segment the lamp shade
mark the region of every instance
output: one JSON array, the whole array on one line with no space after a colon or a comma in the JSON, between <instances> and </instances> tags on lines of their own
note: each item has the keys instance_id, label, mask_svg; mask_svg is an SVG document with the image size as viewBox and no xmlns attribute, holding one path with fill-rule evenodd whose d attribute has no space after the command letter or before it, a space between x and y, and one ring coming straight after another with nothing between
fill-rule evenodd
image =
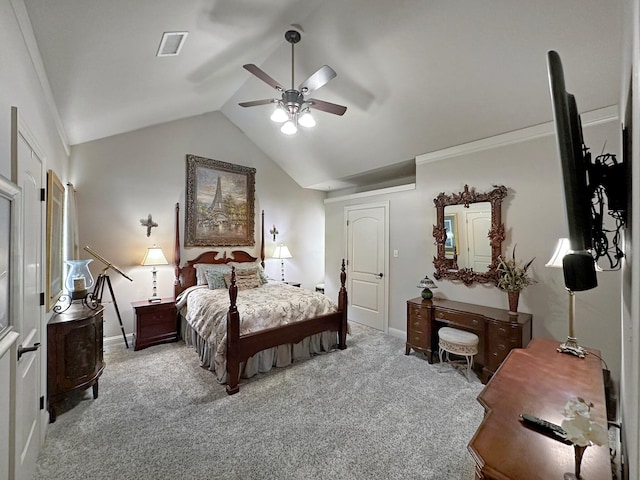
<instances>
[{"instance_id":1,"label":"lamp shade","mask_svg":"<svg viewBox=\"0 0 640 480\"><path fill-rule=\"evenodd\" d=\"M275 248L272 258L284 259L291 258L292 258L292 256L287 246L283 244L281 244Z\"/></svg>"},{"instance_id":2,"label":"lamp shade","mask_svg":"<svg viewBox=\"0 0 640 480\"><path fill-rule=\"evenodd\" d=\"M555 250L552 256L549 260L544 266L549 267L562 268L563 264L562 261L564 257L570 250L570 243L568 238L560 238L558 242Z\"/></svg>"},{"instance_id":3,"label":"lamp shade","mask_svg":"<svg viewBox=\"0 0 640 480\"><path fill-rule=\"evenodd\" d=\"M419 284L416 286L419 288L425 288L434 289L438 288L436 284L427 276L426 277L426 274L424 278L420 280Z\"/></svg>"},{"instance_id":4,"label":"lamp shade","mask_svg":"<svg viewBox=\"0 0 640 480\"><path fill-rule=\"evenodd\" d=\"M566 255L572 252L570 245L570 242L568 238L560 238L558 242L555 250L548 262L545 265L545 267L563 268L563 260ZM595 265L595 270L601 272L602 270L594 259Z\"/></svg>"},{"instance_id":5,"label":"lamp shade","mask_svg":"<svg viewBox=\"0 0 640 480\"><path fill-rule=\"evenodd\" d=\"M165 265L169 263L163 253L161 248L155 246L148 248L140 265L148 266L161 265Z\"/></svg>"}]
</instances>

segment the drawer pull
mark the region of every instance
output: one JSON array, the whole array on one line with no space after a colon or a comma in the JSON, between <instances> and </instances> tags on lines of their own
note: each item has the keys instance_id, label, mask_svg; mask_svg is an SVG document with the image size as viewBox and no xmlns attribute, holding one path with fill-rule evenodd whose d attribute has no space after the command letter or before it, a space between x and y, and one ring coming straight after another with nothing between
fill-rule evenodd
<instances>
[{"instance_id":1,"label":"drawer pull","mask_svg":"<svg viewBox=\"0 0 640 480\"><path fill-rule=\"evenodd\" d=\"M479 321L476 319L472 319L472 323L475 327L476 326L479 324Z\"/></svg>"}]
</instances>

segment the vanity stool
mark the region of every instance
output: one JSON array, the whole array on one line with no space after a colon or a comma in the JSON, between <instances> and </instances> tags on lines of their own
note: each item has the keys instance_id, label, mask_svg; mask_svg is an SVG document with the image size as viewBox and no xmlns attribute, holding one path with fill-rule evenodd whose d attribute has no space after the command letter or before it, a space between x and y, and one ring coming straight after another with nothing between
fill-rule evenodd
<instances>
[{"instance_id":1,"label":"vanity stool","mask_svg":"<svg viewBox=\"0 0 640 480\"><path fill-rule=\"evenodd\" d=\"M449 354L464 356L466 360L467 370L467 380L470 381L471 369L473 365L473 358L478 352L479 337L473 333L449 327L443 327L438 330L439 344L439 352L440 362L443 362L443 358L449 361Z\"/></svg>"}]
</instances>

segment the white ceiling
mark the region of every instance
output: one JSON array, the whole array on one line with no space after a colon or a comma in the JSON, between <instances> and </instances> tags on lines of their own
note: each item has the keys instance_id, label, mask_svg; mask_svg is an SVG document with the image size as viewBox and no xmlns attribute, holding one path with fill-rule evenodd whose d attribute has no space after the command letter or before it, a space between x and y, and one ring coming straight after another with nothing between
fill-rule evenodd
<instances>
[{"instance_id":1,"label":"white ceiling","mask_svg":"<svg viewBox=\"0 0 640 480\"><path fill-rule=\"evenodd\" d=\"M616 104L620 98L621 0L268 0L24 0L64 128L72 145L176 119L219 110L304 188L340 189L362 173L406 163L422 154L552 120L545 52L557 49L563 61L568 89L575 93L581 112ZM287 87L290 83L291 47L283 38L292 23L302 26L302 41L295 46L296 85L325 63L339 74L312 96L349 107L343 117L316 112L317 127L287 138L269 118L272 106L241 108L237 102L278 97L277 92L241 67L252 62ZM180 56L159 58L155 56L164 31L190 31Z\"/></svg>"}]
</instances>

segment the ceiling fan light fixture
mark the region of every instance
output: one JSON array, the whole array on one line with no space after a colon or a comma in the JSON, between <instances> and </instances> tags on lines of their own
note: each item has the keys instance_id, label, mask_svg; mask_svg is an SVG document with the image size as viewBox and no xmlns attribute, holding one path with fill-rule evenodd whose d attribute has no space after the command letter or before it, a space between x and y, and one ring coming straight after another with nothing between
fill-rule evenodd
<instances>
[{"instance_id":1,"label":"ceiling fan light fixture","mask_svg":"<svg viewBox=\"0 0 640 480\"><path fill-rule=\"evenodd\" d=\"M282 126L280 130L281 130L281 132L287 135L292 135L296 133L297 131L297 127L294 121L292 120L287 120Z\"/></svg>"},{"instance_id":2,"label":"ceiling fan light fixture","mask_svg":"<svg viewBox=\"0 0 640 480\"><path fill-rule=\"evenodd\" d=\"M311 128L316 126L316 122L314 118L309 111L307 111L301 115L298 121L298 123L302 126L307 128Z\"/></svg>"},{"instance_id":3,"label":"ceiling fan light fixture","mask_svg":"<svg viewBox=\"0 0 640 480\"><path fill-rule=\"evenodd\" d=\"M286 122L289 118L289 117L285 111L280 107L282 106L277 106L272 113L270 117L271 120L278 123Z\"/></svg>"}]
</instances>

